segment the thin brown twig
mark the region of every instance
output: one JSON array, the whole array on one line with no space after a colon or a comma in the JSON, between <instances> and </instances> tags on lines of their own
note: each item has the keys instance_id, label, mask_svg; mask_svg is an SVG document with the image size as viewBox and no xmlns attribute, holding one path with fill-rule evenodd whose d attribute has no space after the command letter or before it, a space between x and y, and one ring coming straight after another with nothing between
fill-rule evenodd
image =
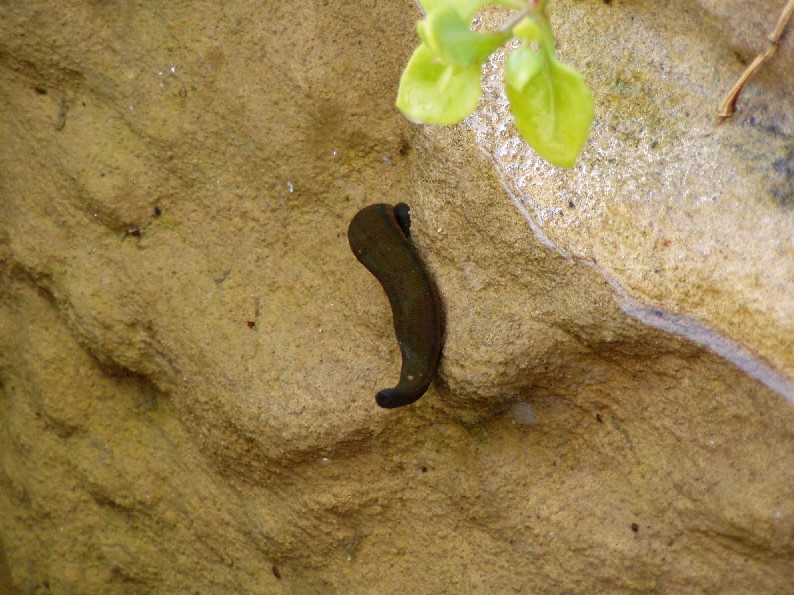
<instances>
[{"instance_id":1,"label":"thin brown twig","mask_svg":"<svg viewBox=\"0 0 794 595\"><path fill-rule=\"evenodd\" d=\"M517 13L501 26L499 30L500 33L507 33L511 31L519 22L534 12L534 6L530 4L527 8L524 9Z\"/></svg>"},{"instance_id":2,"label":"thin brown twig","mask_svg":"<svg viewBox=\"0 0 794 595\"><path fill-rule=\"evenodd\" d=\"M774 30L768 36L769 46L753 60L725 96L719 105L717 114L719 119L718 125L732 117L736 110L736 104L745 86L764 64L774 56L780 44L783 35L794 13L794 0L788 0L781 13Z\"/></svg>"}]
</instances>

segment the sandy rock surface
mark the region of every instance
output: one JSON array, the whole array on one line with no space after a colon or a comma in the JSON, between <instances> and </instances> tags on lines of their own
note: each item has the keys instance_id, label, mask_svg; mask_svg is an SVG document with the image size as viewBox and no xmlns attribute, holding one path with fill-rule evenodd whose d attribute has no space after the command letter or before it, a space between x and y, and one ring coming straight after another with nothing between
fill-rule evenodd
<instances>
[{"instance_id":1,"label":"sandy rock surface","mask_svg":"<svg viewBox=\"0 0 794 595\"><path fill-rule=\"evenodd\" d=\"M0 590L11 584L21 592L291 593L625 591L782 591L794 581L794 341L794 133L790 40L781 46L779 59L747 89L734 120L715 129L715 107L778 18L779 2L721 3L552 2L561 57L584 72L597 104L592 137L574 170L565 173L541 163L515 136L499 95L499 55L486 70L485 101L467 123L451 129L412 126L392 106L400 73L415 44L415 4L367 1L352 3L73 3L56 11L44 2L0 6L0 544ZM417 405L391 412L376 408L373 393L396 382L400 362L386 297L347 246L347 222L364 204L410 202L414 240L436 278L446 310L446 343L438 379Z\"/></svg>"}]
</instances>

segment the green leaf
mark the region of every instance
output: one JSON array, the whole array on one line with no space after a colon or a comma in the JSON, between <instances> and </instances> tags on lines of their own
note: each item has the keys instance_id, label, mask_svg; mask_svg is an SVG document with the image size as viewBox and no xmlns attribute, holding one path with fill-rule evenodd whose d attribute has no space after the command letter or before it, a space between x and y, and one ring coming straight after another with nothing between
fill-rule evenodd
<instances>
[{"instance_id":1,"label":"green leaf","mask_svg":"<svg viewBox=\"0 0 794 595\"><path fill-rule=\"evenodd\" d=\"M546 63L545 57L541 52L533 51L529 48L525 46L514 51L508 58L505 68L505 76L506 84L513 86L517 91L522 91L530 80L537 75L541 69L543 69Z\"/></svg>"},{"instance_id":2,"label":"green leaf","mask_svg":"<svg viewBox=\"0 0 794 595\"><path fill-rule=\"evenodd\" d=\"M569 168L573 166L587 139L594 112L592 97L581 75L573 69L561 63L550 52L536 52L524 45L509 56L505 68L505 77L507 94L519 133L544 159L557 166Z\"/></svg>"},{"instance_id":3,"label":"green leaf","mask_svg":"<svg viewBox=\"0 0 794 595\"><path fill-rule=\"evenodd\" d=\"M532 18L527 17L518 22L512 29L512 33L518 38L528 42L534 42L541 41L544 37L544 32L540 25Z\"/></svg>"},{"instance_id":4,"label":"green leaf","mask_svg":"<svg viewBox=\"0 0 794 595\"><path fill-rule=\"evenodd\" d=\"M446 125L458 123L470 114L476 107L482 94L481 83L481 64L475 64L466 68L443 64L435 53L423 42L415 51L407 65L401 79L396 104L399 110L412 120L427 123Z\"/></svg>"},{"instance_id":5,"label":"green leaf","mask_svg":"<svg viewBox=\"0 0 794 595\"><path fill-rule=\"evenodd\" d=\"M470 30L468 22L463 19L453 7L441 7L427 15L426 19L419 22L417 28L421 39L434 53L438 55L444 64L453 64L460 67L467 68L476 63L482 63L496 49L510 38L510 33L479 33Z\"/></svg>"}]
</instances>

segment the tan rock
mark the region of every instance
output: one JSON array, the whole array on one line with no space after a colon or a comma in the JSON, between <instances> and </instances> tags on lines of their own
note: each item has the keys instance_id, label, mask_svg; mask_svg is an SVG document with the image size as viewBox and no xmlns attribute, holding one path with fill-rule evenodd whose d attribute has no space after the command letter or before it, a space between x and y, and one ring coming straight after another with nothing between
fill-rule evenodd
<instances>
[{"instance_id":1,"label":"tan rock","mask_svg":"<svg viewBox=\"0 0 794 595\"><path fill-rule=\"evenodd\" d=\"M591 142L571 173L547 167L517 141L500 106L494 68L482 109L464 125L451 129L411 126L391 107L399 75L415 43L413 3L362 3L74 4L56 11L41 3L0 7L0 496L0 536L11 582L23 592L310 592L781 591L794 581L793 412L790 389L794 372L794 230L792 212L790 70L751 85L734 121L714 130L712 111L741 68L706 7L553 2L562 58L584 71L598 106ZM345 231L351 215L365 203L401 201L412 204L413 236L438 281L447 315L446 346L437 383L417 405L388 413L374 406L374 392L397 379L399 360L385 295L349 251Z\"/></svg>"}]
</instances>

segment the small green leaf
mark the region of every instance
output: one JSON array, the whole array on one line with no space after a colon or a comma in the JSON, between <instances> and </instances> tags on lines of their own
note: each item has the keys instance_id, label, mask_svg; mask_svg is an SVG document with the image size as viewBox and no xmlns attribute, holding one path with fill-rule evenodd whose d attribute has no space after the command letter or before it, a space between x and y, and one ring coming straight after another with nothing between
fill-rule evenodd
<instances>
[{"instance_id":1,"label":"small green leaf","mask_svg":"<svg viewBox=\"0 0 794 595\"><path fill-rule=\"evenodd\" d=\"M527 84L545 65L545 60L544 55L536 51L532 51L529 47L524 46L514 51L508 59L505 68L505 78L506 84L512 86L518 91L522 91Z\"/></svg>"},{"instance_id":2,"label":"small green leaf","mask_svg":"<svg viewBox=\"0 0 794 595\"><path fill-rule=\"evenodd\" d=\"M441 7L427 15L426 19L419 22L417 26L420 38L433 52L439 56L444 64L453 64L460 67L467 68L476 63L482 63L496 49L510 38L510 34L488 33L479 33L470 30L468 22L463 19L453 7Z\"/></svg>"},{"instance_id":3,"label":"small green leaf","mask_svg":"<svg viewBox=\"0 0 794 595\"><path fill-rule=\"evenodd\" d=\"M535 52L525 45L510 55L507 61L505 78L507 94L519 133L536 150L539 155L554 165L569 169L573 166L587 139L593 116L593 104L592 97L581 75L573 69L561 63L549 52Z\"/></svg>"},{"instance_id":4,"label":"small green leaf","mask_svg":"<svg viewBox=\"0 0 794 595\"><path fill-rule=\"evenodd\" d=\"M481 83L481 64L474 64L467 68L443 64L437 55L423 42L415 51L407 65L401 79L396 102L397 108L412 120L431 124L449 125L457 123L469 115L476 107L482 94Z\"/></svg>"},{"instance_id":5,"label":"small green leaf","mask_svg":"<svg viewBox=\"0 0 794 595\"><path fill-rule=\"evenodd\" d=\"M512 33L518 38L528 42L536 42L541 40L544 36L543 30L540 26L534 19L527 17L518 22L512 29Z\"/></svg>"}]
</instances>

